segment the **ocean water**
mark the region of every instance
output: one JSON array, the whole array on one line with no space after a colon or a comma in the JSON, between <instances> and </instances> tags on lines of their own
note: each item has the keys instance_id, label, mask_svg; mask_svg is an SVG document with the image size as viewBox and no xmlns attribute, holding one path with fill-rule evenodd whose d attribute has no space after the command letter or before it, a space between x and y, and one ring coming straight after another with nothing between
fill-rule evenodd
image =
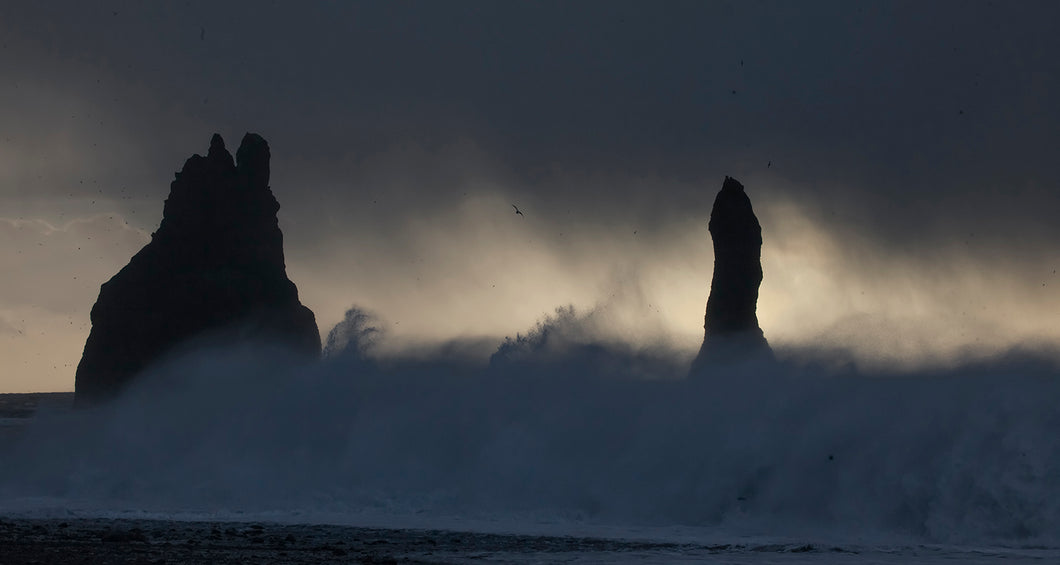
<instances>
[{"instance_id":1,"label":"ocean water","mask_svg":"<svg viewBox=\"0 0 1060 565\"><path fill-rule=\"evenodd\" d=\"M872 374L790 361L798 356L778 352L779 361L717 367L707 378L684 379L688 358L671 351L549 339L548 327L535 333L504 345L490 363L441 353L377 361L365 356L365 343L349 337L331 344L328 358L311 364L264 345L198 351L155 367L114 403L87 411L43 406L0 452L0 514L10 516L265 521L590 537L683 544L676 555L708 557L710 547L732 546L726 562L856 562L1046 560L1060 559L1060 377L1051 361L1017 353L990 361L916 373Z\"/></svg>"}]
</instances>

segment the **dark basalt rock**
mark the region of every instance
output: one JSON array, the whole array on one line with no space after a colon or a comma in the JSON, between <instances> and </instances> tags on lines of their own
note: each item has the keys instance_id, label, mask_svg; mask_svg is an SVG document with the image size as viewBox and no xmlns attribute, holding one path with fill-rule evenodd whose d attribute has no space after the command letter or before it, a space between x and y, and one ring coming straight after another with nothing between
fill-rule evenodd
<instances>
[{"instance_id":1,"label":"dark basalt rock","mask_svg":"<svg viewBox=\"0 0 1060 565\"><path fill-rule=\"evenodd\" d=\"M316 357L322 345L313 313L299 302L296 285L286 277L282 236L276 216L279 206L269 187L269 146L261 136L249 133L244 136L234 163L219 134L213 136L207 156L193 155L176 176L165 204L162 222L150 241L112 278L102 285L99 297L91 311L92 328L76 373L75 387L77 404L91 403L114 395L146 366L194 339L215 340L255 339L277 341Z\"/></svg>"},{"instance_id":2,"label":"dark basalt rock","mask_svg":"<svg viewBox=\"0 0 1060 565\"><path fill-rule=\"evenodd\" d=\"M759 287L763 278L761 259L762 238L760 225L742 184L733 178L726 177L722 188L715 200L709 222L709 230L712 236L715 260L711 289L706 308L704 341L692 367L692 374L700 373L706 364L742 360L761 356L772 357L772 352L759 326L756 311Z\"/></svg>"}]
</instances>

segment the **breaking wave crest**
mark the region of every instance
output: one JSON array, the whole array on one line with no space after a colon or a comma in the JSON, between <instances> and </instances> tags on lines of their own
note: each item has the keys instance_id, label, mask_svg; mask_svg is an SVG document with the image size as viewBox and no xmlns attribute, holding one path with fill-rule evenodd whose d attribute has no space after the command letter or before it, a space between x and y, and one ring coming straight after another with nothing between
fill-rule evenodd
<instances>
[{"instance_id":1,"label":"breaking wave crest","mask_svg":"<svg viewBox=\"0 0 1060 565\"><path fill-rule=\"evenodd\" d=\"M1030 355L1013 355L987 363L910 375L858 374L783 361L798 355L778 351L778 361L719 367L705 379L680 379L689 359L676 352L577 340L578 315L562 312L526 336L506 342L488 364L452 356L376 359L366 356L378 335L368 315L354 309L329 341L329 356L309 365L275 347L253 346L203 351L159 365L113 404L92 410L39 414L14 450L0 462L0 511L70 508L80 511L134 511L223 515L231 512L357 520L458 516L515 523L531 521L640 526L708 526L732 531L885 533L941 541L1053 544L1060 542L1060 384L1055 365Z\"/></svg>"}]
</instances>

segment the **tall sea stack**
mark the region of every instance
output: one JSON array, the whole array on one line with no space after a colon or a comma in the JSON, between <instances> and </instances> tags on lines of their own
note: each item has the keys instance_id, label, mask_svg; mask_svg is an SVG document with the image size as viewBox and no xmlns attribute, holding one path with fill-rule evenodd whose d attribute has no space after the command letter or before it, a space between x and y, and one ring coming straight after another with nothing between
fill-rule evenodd
<instances>
[{"instance_id":1,"label":"tall sea stack","mask_svg":"<svg viewBox=\"0 0 1060 565\"><path fill-rule=\"evenodd\" d=\"M261 339L289 344L295 350L319 356L321 343L313 312L299 302L297 288L286 276L282 236L276 216L279 206L269 186L269 146L261 136L247 132L233 160L220 135L214 134L207 156L193 155L176 176L164 206L162 222L149 243L103 286L90 314L92 326L75 378L76 402L81 405L111 398L145 367L193 338L228 340Z\"/></svg>"},{"instance_id":2,"label":"tall sea stack","mask_svg":"<svg viewBox=\"0 0 1060 565\"><path fill-rule=\"evenodd\" d=\"M705 317L705 338L691 371L693 375L702 373L706 365L719 362L725 363L763 356L771 357L772 352L759 326L756 311L759 287L763 277L761 262L762 235L760 225L742 184L733 178L726 177L721 190L715 199L709 222L714 251L714 269Z\"/></svg>"}]
</instances>

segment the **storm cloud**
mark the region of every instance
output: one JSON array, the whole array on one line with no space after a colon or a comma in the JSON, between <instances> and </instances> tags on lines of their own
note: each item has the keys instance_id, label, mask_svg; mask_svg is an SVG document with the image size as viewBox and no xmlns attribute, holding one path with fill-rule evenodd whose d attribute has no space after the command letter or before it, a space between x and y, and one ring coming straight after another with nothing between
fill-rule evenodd
<instances>
[{"instance_id":1,"label":"storm cloud","mask_svg":"<svg viewBox=\"0 0 1060 565\"><path fill-rule=\"evenodd\" d=\"M1060 9L1050 2L790 2L282 3L192 1L181 3L17 3L1 6L0 217L52 225L113 212L143 235L155 229L173 172L216 131L233 140L251 130L269 139L289 271L326 332L353 303L377 311L398 343L513 334L563 304L610 309L624 338L643 341L659 335L691 347L699 337L712 259L706 227L711 201L726 174L743 181L762 221L765 244L760 320L771 343L833 343L892 361L952 354L969 346L993 351L1027 339L1060 339L1054 326L1060 174L1053 163L1059 141ZM55 300L84 327L92 293L69 293L70 278L78 273L96 288L130 257L130 245L117 245L88 273L75 261L23 263L0 296L5 311ZM3 255L31 252L29 243L7 238ZM55 298L26 297L26 287ZM85 295L82 306L60 301Z\"/></svg>"}]
</instances>

